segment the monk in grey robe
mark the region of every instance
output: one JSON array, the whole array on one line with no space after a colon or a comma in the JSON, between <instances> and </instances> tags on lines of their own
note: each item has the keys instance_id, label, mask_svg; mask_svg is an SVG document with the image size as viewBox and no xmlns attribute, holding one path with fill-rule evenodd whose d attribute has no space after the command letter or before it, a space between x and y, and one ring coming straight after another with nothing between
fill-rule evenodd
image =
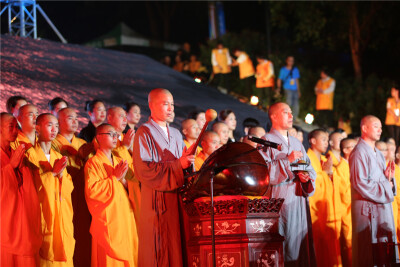
<instances>
[{"instance_id":1,"label":"monk in grey robe","mask_svg":"<svg viewBox=\"0 0 400 267\"><path fill-rule=\"evenodd\" d=\"M288 135L288 129L292 128L293 118L290 107L284 103L276 103L269 108L269 117L272 122L272 127L270 132L265 135L266 140L282 144L282 151L270 147L262 153L269 167L270 181L271 189L267 192L267 196L274 198L285 198L284 202L280 212L279 229L279 233L285 238L284 245L284 254L285 266L315 266L315 255L312 240L311 218L310 217L307 197L313 195L315 183L316 174L311 164L307 165L290 166L292 164L302 160L309 163L310 162L303 146L296 138ZM303 170L307 172L301 173L295 171Z\"/></svg>"},{"instance_id":2,"label":"monk in grey robe","mask_svg":"<svg viewBox=\"0 0 400 267\"><path fill-rule=\"evenodd\" d=\"M183 170L189 167L194 161L194 156L187 155L183 139L179 131L171 127L167 123L174 114L173 97L167 89L155 89L150 92L148 99L151 115L148 122L142 125L137 131L134 138L133 153L133 160L135 172L141 184L141 212L138 231L139 241L139 253L138 266L174 266L178 267L182 266L182 248L181 244L177 188L181 187L184 182Z\"/></svg>"},{"instance_id":3,"label":"monk in grey robe","mask_svg":"<svg viewBox=\"0 0 400 267\"><path fill-rule=\"evenodd\" d=\"M397 249L393 246L396 241L396 234L391 203L394 199L396 188L393 181L394 173L394 165L390 162L387 168L385 160L381 152L375 148L375 142L379 140L382 132L382 125L378 118L369 115L363 118L361 122L361 128L362 136L349 158L352 202L351 201L352 219L352 252L353 266L388 266L388 262L394 262L398 261L398 254Z\"/></svg>"}]
</instances>

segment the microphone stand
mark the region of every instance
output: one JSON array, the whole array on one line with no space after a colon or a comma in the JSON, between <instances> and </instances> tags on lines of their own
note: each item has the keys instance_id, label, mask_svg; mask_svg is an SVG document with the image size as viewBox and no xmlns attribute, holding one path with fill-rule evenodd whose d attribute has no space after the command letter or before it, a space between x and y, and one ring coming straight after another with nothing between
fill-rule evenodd
<instances>
[{"instance_id":1,"label":"microphone stand","mask_svg":"<svg viewBox=\"0 0 400 267\"><path fill-rule=\"evenodd\" d=\"M216 260L215 241L215 228L214 209L214 178L215 172L213 168L211 171L210 185L211 199L211 221L212 247L212 253L213 263L213 267L216 267Z\"/></svg>"}]
</instances>

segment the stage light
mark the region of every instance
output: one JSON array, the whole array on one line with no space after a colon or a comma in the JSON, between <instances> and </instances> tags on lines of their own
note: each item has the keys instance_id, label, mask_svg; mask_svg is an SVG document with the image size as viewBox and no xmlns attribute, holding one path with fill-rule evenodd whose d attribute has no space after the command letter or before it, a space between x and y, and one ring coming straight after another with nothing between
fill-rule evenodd
<instances>
[{"instance_id":1,"label":"stage light","mask_svg":"<svg viewBox=\"0 0 400 267\"><path fill-rule=\"evenodd\" d=\"M305 118L305 122L308 124L312 124L314 120L314 115L309 113L308 113Z\"/></svg>"},{"instance_id":2,"label":"stage light","mask_svg":"<svg viewBox=\"0 0 400 267\"><path fill-rule=\"evenodd\" d=\"M201 83L201 79L197 77L195 77L194 80L196 83Z\"/></svg>"},{"instance_id":3,"label":"stage light","mask_svg":"<svg viewBox=\"0 0 400 267\"><path fill-rule=\"evenodd\" d=\"M250 103L250 104L255 106L258 105L259 101L259 98L256 96L251 96Z\"/></svg>"}]
</instances>

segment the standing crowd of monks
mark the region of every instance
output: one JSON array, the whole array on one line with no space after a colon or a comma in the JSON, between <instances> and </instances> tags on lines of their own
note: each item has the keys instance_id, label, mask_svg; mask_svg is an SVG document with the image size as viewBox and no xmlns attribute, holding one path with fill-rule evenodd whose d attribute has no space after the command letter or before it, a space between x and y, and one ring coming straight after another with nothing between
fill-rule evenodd
<instances>
[{"instance_id":1,"label":"standing crowd of monks","mask_svg":"<svg viewBox=\"0 0 400 267\"><path fill-rule=\"evenodd\" d=\"M181 200L177 190L185 184L184 169L191 167L198 171L207 157L221 146L240 139L235 135L236 121L235 115L230 109L219 112L219 121L213 124L212 131L206 131L194 155L189 153L206 121L204 112L196 112L183 122L181 131L169 126L175 117L173 96L168 90L159 88L149 92L148 101L151 114L147 122L137 128L140 118L140 106L130 102L121 107L112 107L107 110L101 100L88 101L85 106L91 121L78 133L78 115L61 97L49 101L49 113L39 114L37 107L20 96L11 97L7 102L7 112L1 113L1 218L1 266L184 266L182 241L185 237L182 228ZM394 163L397 144L381 142L382 124L375 116L365 116L361 122L361 137L357 140L346 137L340 130L330 133L323 129L313 130L308 137L310 148L306 153L299 133L293 132L293 115L289 105L279 102L270 106L268 115L273 127L269 132L255 123L245 129L246 134L282 144L282 149L267 148L260 151L270 170L270 188L266 194L270 198L285 198L280 214L279 232L284 238L284 257L286 266L381 266L398 261L397 241L400 230L398 219L399 201L395 191L400 181L400 167ZM241 141L257 146L245 137Z\"/></svg>"}]
</instances>

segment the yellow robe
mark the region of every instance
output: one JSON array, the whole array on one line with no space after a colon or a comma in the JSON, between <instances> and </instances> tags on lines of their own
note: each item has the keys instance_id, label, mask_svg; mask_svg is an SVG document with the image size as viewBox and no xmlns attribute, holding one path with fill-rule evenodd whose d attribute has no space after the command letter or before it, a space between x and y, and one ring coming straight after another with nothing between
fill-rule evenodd
<instances>
[{"instance_id":1,"label":"yellow robe","mask_svg":"<svg viewBox=\"0 0 400 267\"><path fill-rule=\"evenodd\" d=\"M73 188L72 178L64 168L62 179L53 176L52 171L55 160L63 157L53 149L50 149L50 163L47 159L41 147L37 143L29 153L28 158L31 163L37 167L33 169L34 177L34 181L38 196L41 209L41 223L43 238L43 242L39 252L40 256L40 266L73 266L73 258L75 243L73 225L73 213L71 195Z\"/></svg>"},{"instance_id":2,"label":"yellow robe","mask_svg":"<svg viewBox=\"0 0 400 267\"><path fill-rule=\"evenodd\" d=\"M346 259L350 264L352 261L351 257L352 241L352 230L351 207L351 190L350 175L350 171L349 164L347 160L341 157L340 163L336 167L336 171L338 175L340 181L339 182L340 195L342 207L341 228L341 234L346 243L345 250L341 252L346 255ZM343 260L344 262L344 256L342 253Z\"/></svg>"},{"instance_id":3,"label":"yellow robe","mask_svg":"<svg viewBox=\"0 0 400 267\"><path fill-rule=\"evenodd\" d=\"M334 167L332 179L331 179L326 172L322 170L321 162L313 151L310 148L307 153L313 167L316 172L317 176L315 183L315 192L313 196L309 197L310 209L312 225L314 245L316 254L317 266L342 266L339 242L341 228L341 203L338 176ZM321 155L321 161L326 161L325 157Z\"/></svg>"},{"instance_id":4,"label":"yellow robe","mask_svg":"<svg viewBox=\"0 0 400 267\"><path fill-rule=\"evenodd\" d=\"M200 152L200 153L196 155L194 164L195 168L195 171L199 171L201 167L206 159L206 157L203 151Z\"/></svg>"},{"instance_id":5,"label":"yellow robe","mask_svg":"<svg viewBox=\"0 0 400 267\"><path fill-rule=\"evenodd\" d=\"M92 246L92 266L106 267L119 266L130 267L137 266L138 244L137 231L132 207L127 193L122 183L113 176L113 168L123 159L113 156L113 166L101 149L96 151L96 155L87 161L85 168L85 194L89 209L92 215L91 233L93 237Z\"/></svg>"},{"instance_id":6,"label":"yellow robe","mask_svg":"<svg viewBox=\"0 0 400 267\"><path fill-rule=\"evenodd\" d=\"M77 137L73 136L71 143L62 135L58 134L56 138L52 142L52 148L59 153L68 157L68 161L67 172L71 175L74 187L71 197L74 214L73 222L74 224L74 231L76 242L74 257L74 266L90 266L90 257L87 256L91 254L91 236L89 231L91 220L91 216L86 203L84 191L85 180L84 177L84 159L81 159L78 155L78 151L80 147L86 144L86 141Z\"/></svg>"},{"instance_id":7,"label":"yellow robe","mask_svg":"<svg viewBox=\"0 0 400 267\"><path fill-rule=\"evenodd\" d=\"M114 155L127 161L129 166L128 173L129 180L127 178L128 186L129 197L133 209L136 223L138 225L140 214L140 201L141 197L140 184L137 178L135 177L134 172L133 161L132 156L126 147L122 143L119 139L117 145L113 152ZM121 140L123 140L124 134L121 135Z\"/></svg>"},{"instance_id":8,"label":"yellow robe","mask_svg":"<svg viewBox=\"0 0 400 267\"><path fill-rule=\"evenodd\" d=\"M396 163L395 170L395 175L396 187L399 188L400 188L400 165L399 167ZM396 221L395 219L395 222L397 235L397 239L399 243L400 241L400 216L398 216ZM400 212L400 193L396 193L398 194L394 197L395 199L394 203L395 202L397 203L398 213L397 211L398 215Z\"/></svg>"},{"instance_id":9,"label":"yellow robe","mask_svg":"<svg viewBox=\"0 0 400 267\"><path fill-rule=\"evenodd\" d=\"M19 130L18 133L18 135L15 141L10 143L11 148L14 150L16 150L16 149L19 145L24 144L26 145L26 149L32 145L30 141L27 137L23 132ZM35 141L36 139L35 144L37 143L37 138L36 136Z\"/></svg>"},{"instance_id":10,"label":"yellow robe","mask_svg":"<svg viewBox=\"0 0 400 267\"><path fill-rule=\"evenodd\" d=\"M199 145L196 149L195 156L197 156L202 150L202 149ZM189 148L191 145L185 138L184 143L187 149L189 149Z\"/></svg>"}]
</instances>

